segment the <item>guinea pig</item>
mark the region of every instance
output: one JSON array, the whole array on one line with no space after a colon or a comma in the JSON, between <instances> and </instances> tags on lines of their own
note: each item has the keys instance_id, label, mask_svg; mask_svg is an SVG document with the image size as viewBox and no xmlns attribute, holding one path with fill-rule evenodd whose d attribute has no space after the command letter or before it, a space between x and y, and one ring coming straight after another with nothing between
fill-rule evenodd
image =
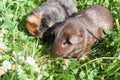
<instances>
[{"instance_id":1,"label":"guinea pig","mask_svg":"<svg viewBox=\"0 0 120 80\"><path fill-rule=\"evenodd\" d=\"M61 22L66 18L76 12L77 12L76 1L77 0L48 0L44 3L39 7L38 7L32 11L29 15L26 20L26 26L29 33L37 38L42 39L43 37L44 32L49 28L53 26L56 22Z\"/></svg>"},{"instance_id":2,"label":"guinea pig","mask_svg":"<svg viewBox=\"0 0 120 80\"><path fill-rule=\"evenodd\" d=\"M74 17L69 18L63 21L58 27L53 30L53 34L55 35L55 38L51 48L51 53L52 53L56 56L60 57L73 58L79 58L84 54L89 54L93 45L101 39L105 37L104 30L105 29L112 30L114 26L113 23L113 18L109 10L108 9L103 7L99 5L95 5L90 7L86 9L85 9L79 13Z\"/></svg>"}]
</instances>

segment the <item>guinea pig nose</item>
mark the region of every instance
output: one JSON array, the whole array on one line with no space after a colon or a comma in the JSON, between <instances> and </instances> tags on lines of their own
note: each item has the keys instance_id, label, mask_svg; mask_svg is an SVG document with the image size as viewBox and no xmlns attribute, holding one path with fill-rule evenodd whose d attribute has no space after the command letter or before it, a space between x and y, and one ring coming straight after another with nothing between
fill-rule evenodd
<instances>
[{"instance_id":1,"label":"guinea pig nose","mask_svg":"<svg viewBox=\"0 0 120 80\"><path fill-rule=\"evenodd\" d=\"M39 35L35 35L38 39L42 39L43 36L42 33L37 34Z\"/></svg>"}]
</instances>

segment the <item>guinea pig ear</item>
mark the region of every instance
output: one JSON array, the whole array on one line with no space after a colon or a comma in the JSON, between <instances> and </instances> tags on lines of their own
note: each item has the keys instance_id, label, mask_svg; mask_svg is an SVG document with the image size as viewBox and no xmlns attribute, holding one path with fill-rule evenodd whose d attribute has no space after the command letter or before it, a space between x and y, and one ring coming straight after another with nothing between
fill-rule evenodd
<instances>
[{"instance_id":1,"label":"guinea pig ear","mask_svg":"<svg viewBox=\"0 0 120 80\"><path fill-rule=\"evenodd\" d=\"M81 37L77 35L71 35L69 39L69 41L71 44L75 44L79 43L83 40L82 37Z\"/></svg>"}]
</instances>

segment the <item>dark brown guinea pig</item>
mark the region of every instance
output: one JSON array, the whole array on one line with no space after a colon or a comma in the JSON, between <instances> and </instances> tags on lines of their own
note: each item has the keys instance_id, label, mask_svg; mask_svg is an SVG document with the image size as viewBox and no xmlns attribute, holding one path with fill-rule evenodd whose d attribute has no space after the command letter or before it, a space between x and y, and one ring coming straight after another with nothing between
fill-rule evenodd
<instances>
[{"instance_id":1,"label":"dark brown guinea pig","mask_svg":"<svg viewBox=\"0 0 120 80\"><path fill-rule=\"evenodd\" d=\"M48 0L39 7L33 10L27 18L27 21L26 26L29 33L34 36L38 38L42 39L43 35L46 30L57 22L61 22L66 18L76 12L77 12L76 1L77 0Z\"/></svg>"},{"instance_id":2,"label":"dark brown guinea pig","mask_svg":"<svg viewBox=\"0 0 120 80\"><path fill-rule=\"evenodd\" d=\"M105 37L103 30L106 29L112 30L114 26L113 25L113 19L111 14L108 9L105 8L99 5L94 5L96 6L93 6L84 10L74 17L70 18L69 18L64 21L53 31L55 36L55 39L52 46L51 51L55 56L63 57L76 58L76 57L80 58L83 54L87 54L90 53L91 48L95 42L96 42Z\"/></svg>"}]
</instances>

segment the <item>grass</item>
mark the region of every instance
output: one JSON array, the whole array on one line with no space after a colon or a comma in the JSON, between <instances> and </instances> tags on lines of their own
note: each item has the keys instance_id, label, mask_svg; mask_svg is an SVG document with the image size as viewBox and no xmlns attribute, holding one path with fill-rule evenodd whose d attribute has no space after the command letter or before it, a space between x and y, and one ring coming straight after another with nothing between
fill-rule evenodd
<instances>
[{"instance_id":1,"label":"grass","mask_svg":"<svg viewBox=\"0 0 120 80\"><path fill-rule=\"evenodd\" d=\"M51 43L43 44L43 42L35 38L28 33L25 27L25 21L27 16L30 12L32 10L36 7L43 3L46 0L0 0L0 30L4 29L6 31L4 35L3 40L4 43L7 47L6 51L2 51L1 50L0 55L2 58L0 60L0 71L4 61L8 61L12 65L11 69L6 71L3 75L0 76L0 80L52 80L120 80L120 58L119 60L120 52L120 1L118 0L77 0L77 6L79 10L79 11L83 9L92 5L98 4L108 8L112 14L113 15L115 28L112 32L106 31L107 37L99 43L94 46L90 55L89 56L85 56L83 57L83 61L79 61L79 59L66 59L54 57L49 53L49 48L50 50Z\"/></svg>"}]
</instances>

